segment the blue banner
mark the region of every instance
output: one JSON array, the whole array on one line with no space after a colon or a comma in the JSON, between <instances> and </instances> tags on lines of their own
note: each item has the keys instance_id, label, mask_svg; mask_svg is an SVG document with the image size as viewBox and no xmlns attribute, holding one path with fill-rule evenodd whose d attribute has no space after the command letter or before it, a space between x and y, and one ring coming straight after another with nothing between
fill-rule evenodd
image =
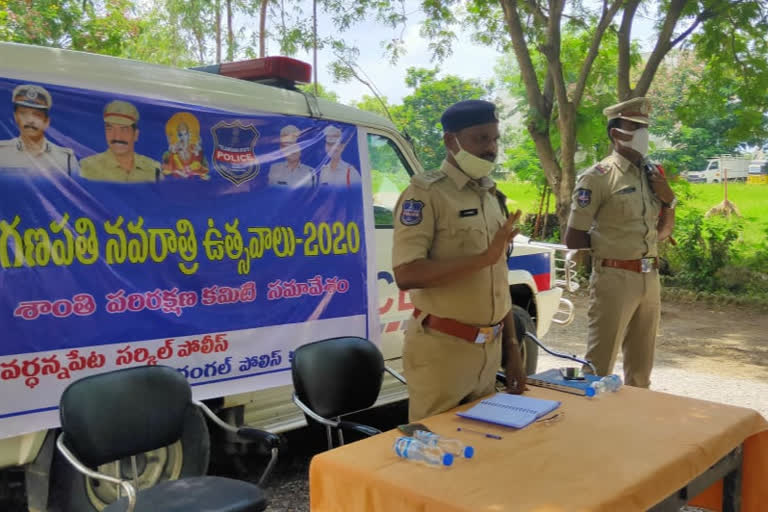
<instances>
[{"instance_id":1,"label":"blue banner","mask_svg":"<svg viewBox=\"0 0 768 512\"><path fill-rule=\"evenodd\" d=\"M367 315L368 307L365 234L357 129L353 125L272 114L244 115L204 107L0 78L0 191L0 357L0 379L26 381L30 390L55 371L43 372L42 359L49 351L83 350L100 357L99 346L227 332ZM34 367L26 353L42 357ZM104 369L117 364L105 355ZM59 366L71 370L63 354ZM279 363L287 369L288 356Z\"/></svg>"}]
</instances>

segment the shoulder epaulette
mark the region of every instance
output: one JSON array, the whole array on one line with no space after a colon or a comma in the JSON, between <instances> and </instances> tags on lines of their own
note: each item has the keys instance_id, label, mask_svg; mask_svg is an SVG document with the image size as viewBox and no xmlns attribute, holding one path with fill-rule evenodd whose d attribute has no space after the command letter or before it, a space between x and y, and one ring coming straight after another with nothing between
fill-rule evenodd
<instances>
[{"instance_id":1,"label":"shoulder epaulette","mask_svg":"<svg viewBox=\"0 0 768 512\"><path fill-rule=\"evenodd\" d=\"M416 174L411 178L411 183L419 187L419 188L428 189L435 183L440 180L446 177L445 173L439 170L435 170L424 173Z\"/></svg>"}]
</instances>

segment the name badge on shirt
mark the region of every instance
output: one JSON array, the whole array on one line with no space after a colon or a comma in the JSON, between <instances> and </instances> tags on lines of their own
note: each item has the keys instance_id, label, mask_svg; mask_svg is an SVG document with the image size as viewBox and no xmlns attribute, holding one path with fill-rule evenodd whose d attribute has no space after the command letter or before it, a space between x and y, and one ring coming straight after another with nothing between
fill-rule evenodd
<instances>
[{"instance_id":1,"label":"name badge on shirt","mask_svg":"<svg viewBox=\"0 0 768 512\"><path fill-rule=\"evenodd\" d=\"M632 186L631 186L624 188L616 192L617 195L623 194L627 194L632 193L636 191L636 187Z\"/></svg>"},{"instance_id":2,"label":"name badge on shirt","mask_svg":"<svg viewBox=\"0 0 768 512\"><path fill-rule=\"evenodd\" d=\"M461 210L459 214L461 218L466 217L474 216L478 214L478 209L474 208L475 209L469 209Z\"/></svg>"}]
</instances>

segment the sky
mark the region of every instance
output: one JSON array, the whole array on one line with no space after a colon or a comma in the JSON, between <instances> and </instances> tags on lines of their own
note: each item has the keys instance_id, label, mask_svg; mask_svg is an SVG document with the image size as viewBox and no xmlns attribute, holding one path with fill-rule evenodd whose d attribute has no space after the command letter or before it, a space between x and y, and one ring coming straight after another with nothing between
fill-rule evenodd
<instances>
[{"instance_id":1,"label":"sky","mask_svg":"<svg viewBox=\"0 0 768 512\"><path fill-rule=\"evenodd\" d=\"M360 51L359 65L390 103L400 103L403 97L411 93L405 84L406 68L411 67L434 67L428 45L429 41L419 34L423 17L418 9L418 2L407 0L406 11L411 13L403 36L407 52L394 66L387 60L380 42L400 36L401 29L394 30L375 22L367 21L356 26L344 33L347 42L358 47ZM501 54L494 48L473 43L468 32L456 34L460 37L454 42L452 55L439 65L442 74L452 74L468 79L487 80L494 77L494 68ZM357 81L346 83L335 83L327 65L333 60L332 52L320 50L318 54L318 82L338 94L341 102L348 104L359 99L364 95L372 95L367 87ZM633 38L639 41L644 51L651 50L652 21L639 14L633 29ZM318 32L321 37L334 29L328 18L320 14L318 18ZM295 55L298 59L312 63L312 53L308 52ZM311 7L304 11L311 14Z\"/></svg>"}]
</instances>

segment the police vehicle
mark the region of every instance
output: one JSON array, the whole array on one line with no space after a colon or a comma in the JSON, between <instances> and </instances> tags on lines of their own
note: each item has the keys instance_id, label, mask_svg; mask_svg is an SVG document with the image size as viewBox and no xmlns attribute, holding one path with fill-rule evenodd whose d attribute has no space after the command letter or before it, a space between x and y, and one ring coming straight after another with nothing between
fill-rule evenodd
<instances>
[{"instance_id":1,"label":"police vehicle","mask_svg":"<svg viewBox=\"0 0 768 512\"><path fill-rule=\"evenodd\" d=\"M214 290L208 281L201 297L177 290L164 278L149 283L145 294L113 289L106 307L114 322L97 323L105 305L94 305L84 293L69 298L34 296L29 292L90 283L96 268L116 268L124 280L143 282L155 275L184 283L207 268L183 257L183 224L141 227L138 219L162 218L163 209L185 204L191 220L198 208L194 202L208 185L227 192L212 203L200 198L199 208L245 217L258 210L291 235L293 245L283 252L308 252L292 217L308 216L303 230L316 231L320 259L271 258L284 273L302 264L307 276L333 270L335 298L320 313L319 323L343 292L345 265L333 266L331 257L340 238L348 253L365 246L368 254L348 261L359 262L365 278L350 277L348 287L361 283L357 294L369 303L353 327L378 344L389 367L399 370L404 325L414 310L407 293L397 289L391 266L393 208L411 175L423 172L410 143L388 119L300 92L294 84L310 81L310 66L290 58L272 57L189 70L57 49L0 43L0 140L19 136L11 92L21 84L36 84L52 94L46 136L81 159L100 154L117 168L143 154L144 176L153 183L119 185L91 182L76 176L57 176L55 188L34 179L34 169L9 169L0 158L0 178L34 188L32 206L3 186L0 201L33 213L17 216L9 206L0 210L1 314L11 330L3 333L0 355L0 471L24 469L29 510L99 511L117 498L116 487L85 478L60 460L54 446L58 426L57 405L62 389L74 379L115 368L151 363L172 365L194 380L220 371L226 348L266 346L253 357L238 351L228 365L232 375L251 365L266 367L258 379L223 378L210 386L194 386L198 398L208 400L225 419L279 433L305 426L305 416L291 401L289 353L296 346L323 338L324 330L304 328L317 317L292 317L290 304L309 303L315 283L258 282L268 259L235 260L226 278L242 277L242 285ZM519 321L542 338L554 322L569 323L573 307L562 295L568 280L557 280L556 251L563 247L534 243L519 235L509 262L509 289ZM339 206L310 195L316 203L291 202L292 193L272 191L261 202L230 212L245 191L265 186L268 163L301 151L303 163L319 173L344 168L339 184L351 186L354 173L359 173L361 192L345 196L346 211L360 211L358 223L314 223L311 204L333 213ZM208 454L198 441L191 439L145 454L138 463L140 487L179 477L185 468L205 463ZM268 329L284 329L291 336L271 337L228 325L224 307L243 307L268 299L287 304L275 318L286 318ZM97 253L88 253L87 226L91 213L113 232L134 235L144 228L159 228L153 234L172 237L176 245L149 246L128 244L122 258L117 234ZM209 225L196 223L199 254L217 254L209 234L221 233L220 262L237 249L234 224L211 215ZM218 324L209 339L189 340L200 317L188 312L208 304L207 322ZM377 405L407 399L406 388L392 377L385 379ZM65 212L55 205L81 193L89 202L77 224L74 219L78 203ZM142 335L122 337L109 329L133 317L159 320L131 323ZM117 214L123 197L145 209L118 226ZM218 357L218 367L204 359L162 359L172 346L176 358L183 350ZM527 339L521 346L528 374L536 371L537 347ZM71 221L77 263L65 256L66 241L56 242ZM280 140L281 129L289 124L300 127L281 132L306 134L306 139ZM80 335L92 340L78 354L72 347ZM174 304L157 302L160 289L173 294ZM251 238L237 254L262 250ZM29 341L42 332L36 321L50 327L38 344ZM97 468L106 473L122 471L117 463ZM157 252L165 247L177 259L165 261ZM244 331L256 333L247 342L235 343ZM50 247L36 238L50 236ZM110 339L98 340L101 327ZM169 192L169 183L179 184L176 192ZM115 277L105 272L105 282Z\"/></svg>"}]
</instances>

